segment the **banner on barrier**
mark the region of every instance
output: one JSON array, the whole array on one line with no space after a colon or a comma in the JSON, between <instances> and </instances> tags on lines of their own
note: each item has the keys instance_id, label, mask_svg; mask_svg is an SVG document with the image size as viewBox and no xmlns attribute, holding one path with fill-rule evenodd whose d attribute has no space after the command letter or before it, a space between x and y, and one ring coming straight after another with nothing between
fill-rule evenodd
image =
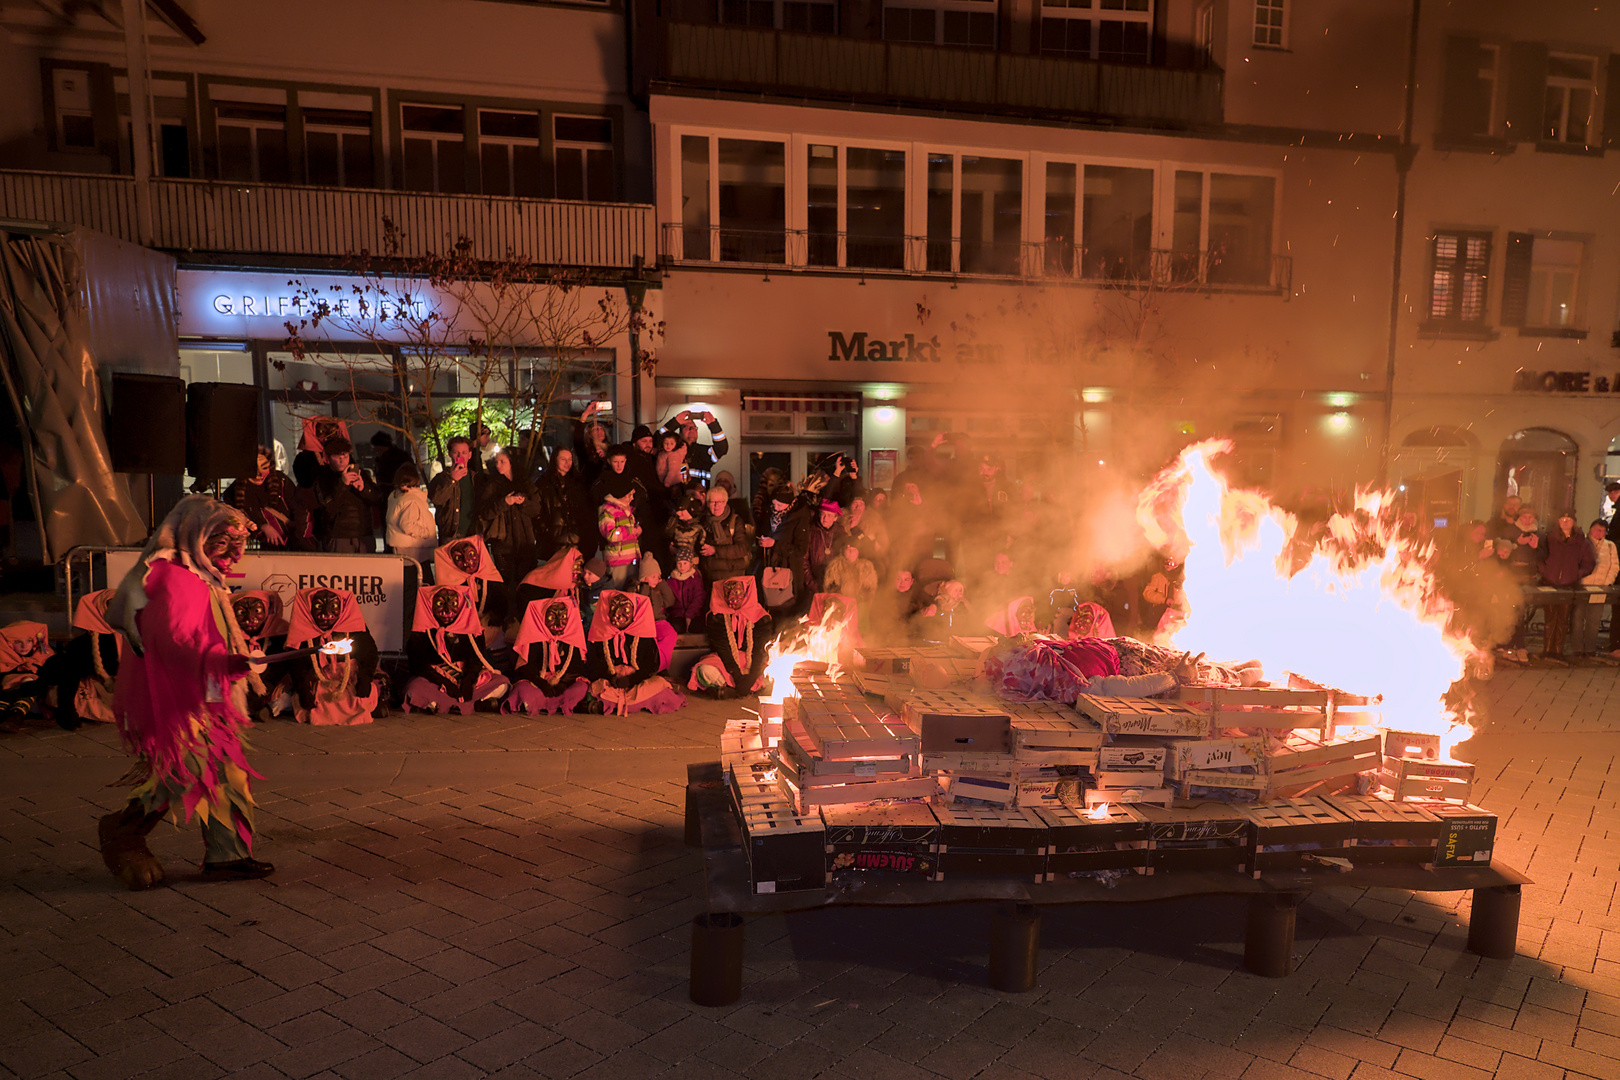
<instances>
[{"instance_id":1,"label":"banner on barrier","mask_svg":"<svg viewBox=\"0 0 1620 1080\"><path fill-rule=\"evenodd\" d=\"M354 596L380 652L398 652L404 649L407 624L412 614L406 594L406 558L402 556L321 553L248 551L236 567L238 576L231 581L232 591L262 589L280 596L285 611L290 613L294 594L302 589L323 587L349 590ZM114 549L105 552L107 586L115 588L139 557L138 549Z\"/></svg>"}]
</instances>

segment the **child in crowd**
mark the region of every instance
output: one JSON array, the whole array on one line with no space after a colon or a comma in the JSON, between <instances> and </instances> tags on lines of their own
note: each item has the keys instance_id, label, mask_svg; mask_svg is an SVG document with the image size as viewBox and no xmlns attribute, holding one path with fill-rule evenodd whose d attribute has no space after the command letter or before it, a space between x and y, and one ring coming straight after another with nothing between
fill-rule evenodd
<instances>
[{"instance_id":1,"label":"child in crowd","mask_svg":"<svg viewBox=\"0 0 1620 1080\"><path fill-rule=\"evenodd\" d=\"M660 656L660 671L666 671L672 659L677 632L667 616L674 603L674 595L670 586L663 578L660 564L652 554L646 554L640 561L638 581L630 591L647 598L651 606L656 631L655 636Z\"/></svg>"},{"instance_id":2,"label":"child in crowd","mask_svg":"<svg viewBox=\"0 0 1620 1080\"><path fill-rule=\"evenodd\" d=\"M707 597L706 585L698 572L692 548L684 546L675 549L675 569L664 583L670 592L671 598L666 612L668 620L679 634L703 632Z\"/></svg>"},{"instance_id":3,"label":"child in crowd","mask_svg":"<svg viewBox=\"0 0 1620 1080\"><path fill-rule=\"evenodd\" d=\"M394 553L414 559L426 570L430 568L434 549L439 545L435 519L418 468L413 464L403 464L395 472L393 489L388 498L385 522L385 537L387 545Z\"/></svg>"},{"instance_id":4,"label":"child in crowd","mask_svg":"<svg viewBox=\"0 0 1620 1080\"><path fill-rule=\"evenodd\" d=\"M612 589L622 589L628 582L639 555L639 540L641 529L633 513L631 497L627 496L621 498L608 495L601 504L598 518L599 530L604 541L603 552Z\"/></svg>"}]
</instances>

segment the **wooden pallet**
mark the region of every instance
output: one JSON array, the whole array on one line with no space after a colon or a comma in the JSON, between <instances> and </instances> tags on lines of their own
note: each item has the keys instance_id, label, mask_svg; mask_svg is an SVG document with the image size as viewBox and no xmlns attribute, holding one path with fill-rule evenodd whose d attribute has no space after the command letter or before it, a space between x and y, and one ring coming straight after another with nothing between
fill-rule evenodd
<instances>
[{"instance_id":1,"label":"wooden pallet","mask_svg":"<svg viewBox=\"0 0 1620 1080\"><path fill-rule=\"evenodd\" d=\"M1414 863L1432 865L1435 860L1441 824L1437 816L1416 803L1398 802L1375 796L1329 796L1323 800L1355 823L1354 839L1355 851L1349 857L1354 864Z\"/></svg>"},{"instance_id":2,"label":"wooden pallet","mask_svg":"<svg viewBox=\"0 0 1620 1080\"><path fill-rule=\"evenodd\" d=\"M1272 797L1285 798L1329 794L1354 781L1358 775L1378 770L1380 742L1378 734L1357 738L1326 741L1310 733L1297 731L1286 736L1281 746L1275 746L1268 751L1266 763L1270 781L1268 792Z\"/></svg>"},{"instance_id":3,"label":"wooden pallet","mask_svg":"<svg viewBox=\"0 0 1620 1080\"><path fill-rule=\"evenodd\" d=\"M1326 688L1190 686L1180 688L1176 694L1179 701L1195 704L1210 715L1215 728L1282 730L1304 728L1320 730L1329 739L1337 726L1376 726L1382 718L1371 699Z\"/></svg>"},{"instance_id":4,"label":"wooden pallet","mask_svg":"<svg viewBox=\"0 0 1620 1080\"><path fill-rule=\"evenodd\" d=\"M941 825L937 850L939 859L934 881L961 874L998 874L1042 881L1045 875L1048 828L1045 821L1033 811L1013 808L1000 809L960 806L935 806L932 813Z\"/></svg>"},{"instance_id":5,"label":"wooden pallet","mask_svg":"<svg viewBox=\"0 0 1620 1080\"><path fill-rule=\"evenodd\" d=\"M1137 874L1149 874L1149 827L1146 818L1129 806L1111 803L1100 816L1072 807L1040 807L1035 811L1048 826L1046 880L1053 881L1073 875L1115 870L1127 870Z\"/></svg>"},{"instance_id":6,"label":"wooden pallet","mask_svg":"<svg viewBox=\"0 0 1620 1080\"><path fill-rule=\"evenodd\" d=\"M755 805L742 811L741 822L752 890L757 894L820 889L826 885L825 828L819 814L802 815L785 799L779 802Z\"/></svg>"},{"instance_id":7,"label":"wooden pallet","mask_svg":"<svg viewBox=\"0 0 1620 1080\"><path fill-rule=\"evenodd\" d=\"M1282 800L1241 808L1251 827L1245 870L1257 878L1265 870L1303 869L1316 866L1322 857L1349 860L1357 823L1325 800L1318 797Z\"/></svg>"}]
</instances>

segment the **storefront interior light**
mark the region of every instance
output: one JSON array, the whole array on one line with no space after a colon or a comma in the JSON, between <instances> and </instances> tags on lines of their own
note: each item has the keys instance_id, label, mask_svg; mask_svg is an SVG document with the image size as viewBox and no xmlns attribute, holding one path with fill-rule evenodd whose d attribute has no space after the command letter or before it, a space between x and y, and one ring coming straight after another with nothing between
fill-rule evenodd
<instances>
[{"instance_id":1,"label":"storefront interior light","mask_svg":"<svg viewBox=\"0 0 1620 1080\"><path fill-rule=\"evenodd\" d=\"M894 420L896 411L892 406L886 403L881 403L877 408L874 415L876 420L881 423L889 423Z\"/></svg>"},{"instance_id":2,"label":"storefront interior light","mask_svg":"<svg viewBox=\"0 0 1620 1080\"><path fill-rule=\"evenodd\" d=\"M1327 422L1330 429L1337 434L1341 434L1349 430L1351 423L1351 418L1348 412L1339 411L1329 415Z\"/></svg>"},{"instance_id":3,"label":"storefront interior light","mask_svg":"<svg viewBox=\"0 0 1620 1080\"><path fill-rule=\"evenodd\" d=\"M1088 387L1083 389L1082 394L1082 400L1087 403L1102 403L1108 401L1110 396L1109 390L1104 387Z\"/></svg>"},{"instance_id":4,"label":"storefront interior light","mask_svg":"<svg viewBox=\"0 0 1620 1080\"><path fill-rule=\"evenodd\" d=\"M1330 392L1325 395L1325 400L1328 405L1336 409L1346 409L1355 404L1355 395L1347 392Z\"/></svg>"}]
</instances>

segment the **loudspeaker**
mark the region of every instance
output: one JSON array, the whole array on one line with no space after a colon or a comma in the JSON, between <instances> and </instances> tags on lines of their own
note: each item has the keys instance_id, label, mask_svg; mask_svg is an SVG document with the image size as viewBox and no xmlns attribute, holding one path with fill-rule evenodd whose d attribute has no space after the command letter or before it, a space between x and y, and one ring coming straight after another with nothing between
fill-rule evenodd
<instances>
[{"instance_id":1,"label":"loudspeaker","mask_svg":"<svg viewBox=\"0 0 1620 1080\"><path fill-rule=\"evenodd\" d=\"M182 379L175 377L115 372L112 376L112 401L106 429L112 466L115 472L181 475L185 468L186 387Z\"/></svg>"},{"instance_id":2,"label":"loudspeaker","mask_svg":"<svg viewBox=\"0 0 1620 1080\"><path fill-rule=\"evenodd\" d=\"M187 470L198 479L209 479L251 477L256 472L259 390L256 386L232 383L192 383L186 401Z\"/></svg>"}]
</instances>

